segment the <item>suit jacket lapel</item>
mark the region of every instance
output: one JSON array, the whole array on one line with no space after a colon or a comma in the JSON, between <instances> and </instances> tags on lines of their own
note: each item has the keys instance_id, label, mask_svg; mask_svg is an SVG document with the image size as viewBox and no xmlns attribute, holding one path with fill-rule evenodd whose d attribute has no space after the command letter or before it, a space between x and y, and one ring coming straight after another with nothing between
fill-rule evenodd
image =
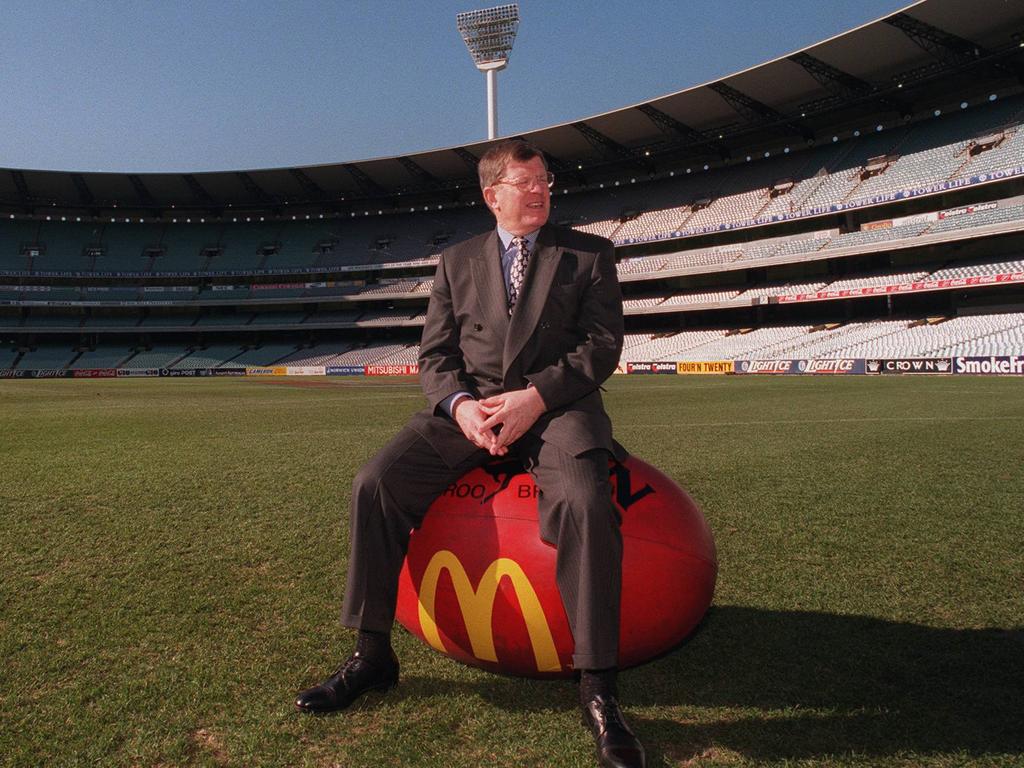
<instances>
[{"instance_id":1,"label":"suit jacket lapel","mask_svg":"<svg viewBox=\"0 0 1024 768\"><path fill-rule=\"evenodd\" d=\"M503 351L503 375L507 373L512 364L522 351L527 342L533 335L547 300L558 265L560 250L555 247L554 240L548 227L543 227L539 234L529 261L520 299L510 320Z\"/></svg>"},{"instance_id":2,"label":"suit jacket lapel","mask_svg":"<svg viewBox=\"0 0 1024 768\"><path fill-rule=\"evenodd\" d=\"M507 337L509 323L507 298L501 268L499 239L495 230L486 240L482 249L471 261L472 275L482 313L499 338Z\"/></svg>"}]
</instances>

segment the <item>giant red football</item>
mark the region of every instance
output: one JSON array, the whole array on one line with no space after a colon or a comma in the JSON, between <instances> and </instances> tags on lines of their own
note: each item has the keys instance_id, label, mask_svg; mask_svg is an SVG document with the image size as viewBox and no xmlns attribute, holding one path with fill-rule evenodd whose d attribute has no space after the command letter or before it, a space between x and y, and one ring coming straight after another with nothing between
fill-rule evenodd
<instances>
[{"instance_id":1,"label":"giant red football","mask_svg":"<svg viewBox=\"0 0 1024 768\"><path fill-rule=\"evenodd\" d=\"M555 581L555 548L540 539L536 503L537 487L516 460L497 460L466 474L433 503L421 527L413 533L399 583L397 618L403 626L437 650L459 661L502 673L533 677L561 677L570 675L573 640ZM621 463L612 459L609 469L613 496L622 514L623 566L619 661L621 669L648 661L681 642L702 619L711 602L718 572L714 539L697 505L677 483L647 463L632 456Z\"/></svg>"}]
</instances>

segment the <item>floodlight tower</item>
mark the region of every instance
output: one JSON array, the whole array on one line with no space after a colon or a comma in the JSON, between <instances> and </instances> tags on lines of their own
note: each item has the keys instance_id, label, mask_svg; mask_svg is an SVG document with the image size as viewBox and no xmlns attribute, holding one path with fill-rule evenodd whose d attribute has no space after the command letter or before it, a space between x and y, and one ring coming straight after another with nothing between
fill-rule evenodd
<instances>
[{"instance_id":1,"label":"floodlight tower","mask_svg":"<svg viewBox=\"0 0 1024 768\"><path fill-rule=\"evenodd\" d=\"M458 13L456 19L457 27L472 56L475 66L486 75L488 111L488 139L497 138L497 97L496 74L507 65L517 31L519 20L518 5L513 3L481 10Z\"/></svg>"}]
</instances>

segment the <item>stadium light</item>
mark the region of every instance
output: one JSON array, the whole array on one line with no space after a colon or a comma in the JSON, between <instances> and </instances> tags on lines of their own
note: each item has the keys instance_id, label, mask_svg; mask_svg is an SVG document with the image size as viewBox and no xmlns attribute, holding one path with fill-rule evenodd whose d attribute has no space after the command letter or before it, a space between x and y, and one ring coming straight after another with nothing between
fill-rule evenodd
<instances>
[{"instance_id":1,"label":"stadium light","mask_svg":"<svg viewBox=\"0 0 1024 768\"><path fill-rule=\"evenodd\" d=\"M456 24L478 70L485 73L487 86L488 140L497 137L497 95L496 76L498 71L505 68L512 49L519 22L518 4L508 4L487 9L459 13L456 17Z\"/></svg>"}]
</instances>

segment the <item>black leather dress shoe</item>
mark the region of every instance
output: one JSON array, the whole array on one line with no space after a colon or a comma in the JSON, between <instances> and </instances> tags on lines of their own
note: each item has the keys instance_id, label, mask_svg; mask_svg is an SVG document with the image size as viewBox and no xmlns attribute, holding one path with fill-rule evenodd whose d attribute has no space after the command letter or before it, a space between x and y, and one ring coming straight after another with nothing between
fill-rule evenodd
<instances>
[{"instance_id":1,"label":"black leather dress shoe","mask_svg":"<svg viewBox=\"0 0 1024 768\"><path fill-rule=\"evenodd\" d=\"M614 696L596 695L583 705L583 721L593 734L596 742L599 765L603 768L645 768L645 753L642 745L625 721L618 703Z\"/></svg>"},{"instance_id":2,"label":"black leather dress shoe","mask_svg":"<svg viewBox=\"0 0 1024 768\"><path fill-rule=\"evenodd\" d=\"M363 694L374 691L385 692L397 684L399 676L399 661L392 650L389 663L383 664L369 660L357 651L342 665L334 675L318 685L300 692L296 698L295 705L298 710L310 713L325 713L345 709Z\"/></svg>"}]
</instances>

